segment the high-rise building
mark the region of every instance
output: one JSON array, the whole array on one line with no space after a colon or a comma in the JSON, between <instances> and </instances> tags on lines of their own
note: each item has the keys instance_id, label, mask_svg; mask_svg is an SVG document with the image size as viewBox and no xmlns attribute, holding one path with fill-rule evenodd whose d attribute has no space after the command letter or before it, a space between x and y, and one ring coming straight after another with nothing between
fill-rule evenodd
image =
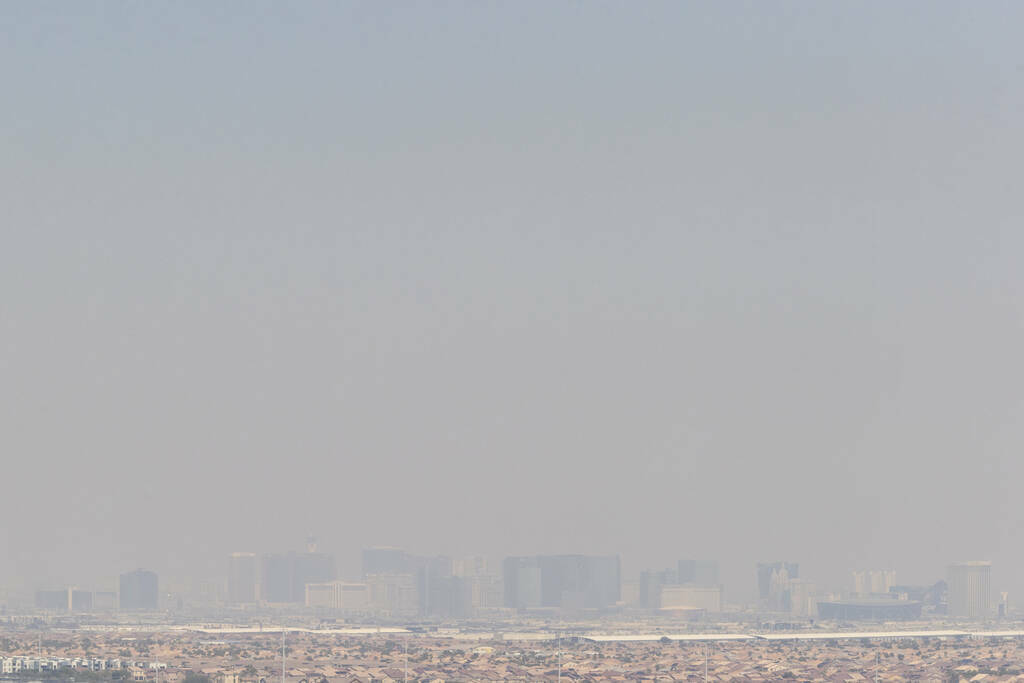
<instances>
[{"instance_id":1,"label":"high-rise building","mask_svg":"<svg viewBox=\"0 0 1024 683\"><path fill-rule=\"evenodd\" d=\"M35 605L37 609L71 611L71 588L66 588L59 590L37 590L35 594Z\"/></svg>"},{"instance_id":2,"label":"high-rise building","mask_svg":"<svg viewBox=\"0 0 1024 683\"><path fill-rule=\"evenodd\" d=\"M450 581L453 577L451 558L444 556L435 557L420 557L410 558L416 569L417 588L419 604L420 615L461 616L452 614L451 607L455 582Z\"/></svg>"},{"instance_id":3,"label":"high-rise building","mask_svg":"<svg viewBox=\"0 0 1024 683\"><path fill-rule=\"evenodd\" d=\"M759 597L765 608L775 611L789 611L791 607L790 598L789 581L799 578L799 564L794 562L759 562L757 566L757 573Z\"/></svg>"},{"instance_id":4,"label":"high-rise building","mask_svg":"<svg viewBox=\"0 0 1024 683\"><path fill-rule=\"evenodd\" d=\"M619 556L609 556L557 555L557 556L538 556L541 573L542 602L544 606L570 608L604 608L615 604L620 598L621 585Z\"/></svg>"},{"instance_id":5,"label":"high-rise building","mask_svg":"<svg viewBox=\"0 0 1024 683\"><path fill-rule=\"evenodd\" d=\"M35 592L35 604L37 608L52 610L58 610L70 612L89 611L93 609L93 592L70 587L58 590L41 590Z\"/></svg>"},{"instance_id":6,"label":"high-rise building","mask_svg":"<svg viewBox=\"0 0 1024 683\"><path fill-rule=\"evenodd\" d=\"M869 585L872 593L879 594L889 593L892 586L896 584L895 577L896 579L895 570L876 570L869 572Z\"/></svg>"},{"instance_id":7,"label":"high-rise building","mask_svg":"<svg viewBox=\"0 0 1024 683\"><path fill-rule=\"evenodd\" d=\"M948 611L951 616L979 619L991 616L992 608L991 561L971 561L951 564L948 569Z\"/></svg>"},{"instance_id":8,"label":"high-rise building","mask_svg":"<svg viewBox=\"0 0 1024 683\"><path fill-rule=\"evenodd\" d=\"M461 616L471 616L475 611L490 608L499 608L503 605L502 582L500 578L492 573L487 558L480 556L468 556L452 561L452 576L463 581L453 583L454 612L461 610L467 613ZM464 607L464 601L468 599L468 608Z\"/></svg>"},{"instance_id":9,"label":"high-rise building","mask_svg":"<svg viewBox=\"0 0 1024 683\"><path fill-rule=\"evenodd\" d=\"M292 582L291 565L289 555L285 553L279 554L264 554L261 559L260 582L260 597L262 601L272 603L292 603Z\"/></svg>"},{"instance_id":10,"label":"high-rise building","mask_svg":"<svg viewBox=\"0 0 1024 683\"><path fill-rule=\"evenodd\" d=\"M310 583L318 583L332 581L336 578L335 563L334 556L314 551L292 555L291 602L303 603L305 599L305 586Z\"/></svg>"},{"instance_id":11,"label":"high-rise building","mask_svg":"<svg viewBox=\"0 0 1024 683\"><path fill-rule=\"evenodd\" d=\"M320 553L307 552L305 553L281 553L264 555L261 564L261 600L270 603L305 603L305 586L310 583L324 583L335 579L334 557Z\"/></svg>"},{"instance_id":12,"label":"high-rise building","mask_svg":"<svg viewBox=\"0 0 1024 683\"><path fill-rule=\"evenodd\" d=\"M604 608L619 602L621 591L620 562L618 556L551 555L521 558L505 558L504 570L506 606L520 609L532 607L593 608ZM539 597L536 591L539 582Z\"/></svg>"},{"instance_id":13,"label":"high-rise building","mask_svg":"<svg viewBox=\"0 0 1024 683\"><path fill-rule=\"evenodd\" d=\"M719 584L719 566L717 560L679 560L678 565L678 583L683 584L691 583L700 586L715 586Z\"/></svg>"},{"instance_id":14,"label":"high-rise building","mask_svg":"<svg viewBox=\"0 0 1024 683\"><path fill-rule=\"evenodd\" d=\"M93 609L93 592L88 590L83 590L69 589L70 601L70 610L75 612L80 611L89 611Z\"/></svg>"},{"instance_id":15,"label":"high-rise building","mask_svg":"<svg viewBox=\"0 0 1024 683\"><path fill-rule=\"evenodd\" d=\"M159 598L158 578L156 573L142 569L137 569L120 575L119 582L119 605L121 610L157 609Z\"/></svg>"},{"instance_id":16,"label":"high-rise building","mask_svg":"<svg viewBox=\"0 0 1024 683\"><path fill-rule=\"evenodd\" d=\"M678 579L678 573L674 570L667 570L657 571L647 570L640 573L638 592L638 606L651 609L656 609L662 606L661 592L663 587L680 583Z\"/></svg>"},{"instance_id":17,"label":"high-rise building","mask_svg":"<svg viewBox=\"0 0 1024 683\"><path fill-rule=\"evenodd\" d=\"M541 571L536 557L507 557L503 562L503 580L504 606L516 609L536 608L541 606Z\"/></svg>"},{"instance_id":18,"label":"high-rise building","mask_svg":"<svg viewBox=\"0 0 1024 683\"><path fill-rule=\"evenodd\" d=\"M410 566L410 556L402 549L391 547L375 547L362 550L362 570L364 576L387 574L411 574L414 568Z\"/></svg>"},{"instance_id":19,"label":"high-rise building","mask_svg":"<svg viewBox=\"0 0 1024 683\"><path fill-rule=\"evenodd\" d=\"M895 585L895 570L872 570L868 571L857 571L853 572L853 593L859 595L864 596L872 594L882 594L889 593L891 588Z\"/></svg>"},{"instance_id":20,"label":"high-rise building","mask_svg":"<svg viewBox=\"0 0 1024 683\"><path fill-rule=\"evenodd\" d=\"M789 579L795 578L799 578L799 564L792 562L760 562L757 564L758 594L760 599L767 600L770 595L773 576L777 576L784 569Z\"/></svg>"},{"instance_id":21,"label":"high-rise building","mask_svg":"<svg viewBox=\"0 0 1024 683\"><path fill-rule=\"evenodd\" d=\"M232 604L240 604L255 603L257 599L257 563L255 553L237 552L230 554L228 562L228 602Z\"/></svg>"},{"instance_id":22,"label":"high-rise building","mask_svg":"<svg viewBox=\"0 0 1024 683\"><path fill-rule=\"evenodd\" d=\"M455 562L448 556L429 557L413 555L401 549L392 547L374 547L362 550L363 577L368 581L372 579L376 605L383 605L379 609L396 613L407 611L408 591L403 577L410 577L413 583L417 609L420 615L463 616L469 613L470 582L460 580L481 570L476 558ZM454 576L457 567L460 576ZM378 597L387 594L386 598Z\"/></svg>"},{"instance_id":23,"label":"high-rise building","mask_svg":"<svg viewBox=\"0 0 1024 683\"><path fill-rule=\"evenodd\" d=\"M812 617L816 616L816 585L805 579L796 578L789 580L788 584L789 596L789 605L790 613L795 616L806 617Z\"/></svg>"}]
</instances>

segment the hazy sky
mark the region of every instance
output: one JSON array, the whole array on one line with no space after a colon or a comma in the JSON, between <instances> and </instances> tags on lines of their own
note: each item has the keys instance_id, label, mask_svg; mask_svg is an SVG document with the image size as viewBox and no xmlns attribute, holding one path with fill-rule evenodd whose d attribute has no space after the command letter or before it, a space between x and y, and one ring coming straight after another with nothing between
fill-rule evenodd
<instances>
[{"instance_id":1,"label":"hazy sky","mask_svg":"<svg viewBox=\"0 0 1024 683\"><path fill-rule=\"evenodd\" d=\"M1021 483L1024 472L1024 241L1021 180L1024 155L1024 6L1020 3L294 2L25 2L0 3L0 448L3 454L0 578L13 586L89 584L142 564L169 576L222 576L228 551L298 549L311 531L351 574L362 546L389 543L425 553L620 552L628 574L689 556L720 558L730 598L750 596L758 559L796 559L807 577L838 585L849 570L894 566L900 581L935 581L955 559L993 559L994 585L1024 595Z\"/></svg>"}]
</instances>

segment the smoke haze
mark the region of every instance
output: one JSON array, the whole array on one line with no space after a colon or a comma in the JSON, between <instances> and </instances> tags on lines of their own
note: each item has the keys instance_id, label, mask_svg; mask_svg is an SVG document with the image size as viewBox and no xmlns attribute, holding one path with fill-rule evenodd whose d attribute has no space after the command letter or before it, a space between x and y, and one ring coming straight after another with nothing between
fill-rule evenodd
<instances>
[{"instance_id":1,"label":"smoke haze","mask_svg":"<svg viewBox=\"0 0 1024 683\"><path fill-rule=\"evenodd\" d=\"M4 453L0 577L9 587L101 583L139 565L169 577L223 577L228 552L299 549L312 532L346 574L358 574L360 548L385 543L424 553L507 555L570 552L622 555L626 575L688 557L718 558L730 599L752 598L756 560L792 559L819 582L843 582L851 569L894 567L902 581L934 582L954 559L991 559L994 588L1020 592L1024 552L1018 516L1024 426L1020 168L1024 144L1024 8L1020 4L550 3L11 3L0 6L0 188L0 447Z\"/></svg>"}]
</instances>

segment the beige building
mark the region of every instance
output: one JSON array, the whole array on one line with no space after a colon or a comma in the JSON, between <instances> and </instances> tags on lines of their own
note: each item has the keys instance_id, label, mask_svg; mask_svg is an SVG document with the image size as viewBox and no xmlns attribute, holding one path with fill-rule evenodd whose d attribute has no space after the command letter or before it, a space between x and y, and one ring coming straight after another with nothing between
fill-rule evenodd
<instances>
[{"instance_id":1,"label":"beige building","mask_svg":"<svg viewBox=\"0 0 1024 683\"><path fill-rule=\"evenodd\" d=\"M722 611L721 604L722 591L721 586L701 586L693 584L676 585L668 584L661 587L661 601L659 606L663 609L696 608L705 610L709 613L718 613Z\"/></svg>"},{"instance_id":2,"label":"beige building","mask_svg":"<svg viewBox=\"0 0 1024 683\"><path fill-rule=\"evenodd\" d=\"M321 583L311 583L306 585L305 603L307 607L334 609L361 610L368 610L370 605L370 589L367 583L354 583L342 581L333 581Z\"/></svg>"},{"instance_id":3,"label":"beige building","mask_svg":"<svg viewBox=\"0 0 1024 683\"><path fill-rule=\"evenodd\" d=\"M971 561L952 564L948 569L948 611L950 616L972 618L987 618L992 614L991 561Z\"/></svg>"},{"instance_id":4,"label":"beige building","mask_svg":"<svg viewBox=\"0 0 1024 683\"><path fill-rule=\"evenodd\" d=\"M857 571L853 572L853 593L859 596L866 596L872 594L884 594L889 593L890 589L896 582L894 570L873 570L869 571Z\"/></svg>"},{"instance_id":5,"label":"beige building","mask_svg":"<svg viewBox=\"0 0 1024 683\"><path fill-rule=\"evenodd\" d=\"M789 581L790 601L790 613L795 616L804 617L813 617L817 616L817 608L816 585L808 580L796 578Z\"/></svg>"}]
</instances>

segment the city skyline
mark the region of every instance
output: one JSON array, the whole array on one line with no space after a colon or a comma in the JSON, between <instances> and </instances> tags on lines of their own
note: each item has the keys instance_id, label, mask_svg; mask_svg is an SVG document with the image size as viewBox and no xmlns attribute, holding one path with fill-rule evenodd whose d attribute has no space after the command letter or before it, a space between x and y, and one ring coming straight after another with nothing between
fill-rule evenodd
<instances>
[{"instance_id":1,"label":"city skyline","mask_svg":"<svg viewBox=\"0 0 1024 683\"><path fill-rule=\"evenodd\" d=\"M452 557L439 555L421 556L393 546L362 548L362 569L358 575L337 573L334 555L320 552L314 537L307 537L306 552L233 552L227 555L224 573L201 589L205 596L201 599L193 586L187 590L159 588L157 574L142 568L120 574L118 591L105 592L79 584L59 588L36 586L35 607L72 613L98 611L169 608L211 609L227 607L313 607L355 610L363 615L378 612L395 616L467 618L482 610L502 608L520 612L541 609L616 611L622 609L671 610L676 615L699 609L708 616L739 612L789 613L795 618L816 618L820 604L823 618L860 620L888 616L896 619L921 618L923 608L929 616L976 619L1006 618L1013 609L1006 592L991 583L991 561L952 562L946 566L946 579L897 583L895 569L853 570L847 586L830 585L801 573L799 561L760 561L752 568L756 599L747 600L741 586L727 586L720 580L720 562L710 559L679 559L675 566L662 570L648 568L634 575L623 575L620 556L565 555L505 556L499 563L479 555ZM26 596L8 593L3 609L24 609Z\"/></svg>"}]
</instances>

